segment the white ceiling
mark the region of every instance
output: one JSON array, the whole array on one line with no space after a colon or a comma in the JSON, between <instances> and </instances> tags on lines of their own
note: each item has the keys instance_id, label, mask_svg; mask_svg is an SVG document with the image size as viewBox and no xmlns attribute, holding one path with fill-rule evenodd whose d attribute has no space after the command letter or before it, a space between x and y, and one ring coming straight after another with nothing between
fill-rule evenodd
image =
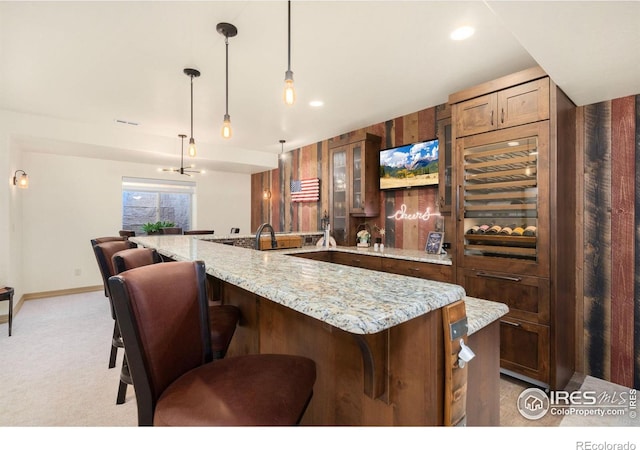
<instances>
[{"instance_id":1,"label":"white ceiling","mask_svg":"<svg viewBox=\"0 0 640 450\"><path fill-rule=\"evenodd\" d=\"M187 66L199 69L203 76L194 79L194 136L198 145L198 167L248 173L275 168L282 138L285 151L445 102L450 93L539 64L578 106L640 93L640 1L567 2L521 1L292 1L292 66L298 98L294 107L283 106L282 89L287 63L287 3L283 1L153 1L0 2L0 109L26 114L79 132L62 132L54 139L35 128L12 136L12 144L25 151L50 152L166 165L180 157L179 133L190 134L189 78L182 72ZM215 31L218 22L230 22L238 28L238 36L229 39L229 110L235 135L227 142L219 136L225 109L225 38ZM471 39L454 43L448 33L463 23L477 28ZM314 109L307 104L314 99L324 100L325 106ZM116 119L140 124L136 126L117 124Z\"/></svg>"}]
</instances>

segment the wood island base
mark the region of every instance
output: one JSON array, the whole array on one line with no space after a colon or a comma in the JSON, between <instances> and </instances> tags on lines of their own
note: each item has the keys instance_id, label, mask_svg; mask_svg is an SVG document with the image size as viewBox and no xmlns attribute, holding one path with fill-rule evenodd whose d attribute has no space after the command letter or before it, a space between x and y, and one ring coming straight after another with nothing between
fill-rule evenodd
<instances>
[{"instance_id":1,"label":"wood island base","mask_svg":"<svg viewBox=\"0 0 640 450\"><path fill-rule=\"evenodd\" d=\"M441 310L436 310L372 335L361 335L349 333L218 279L211 279L216 297L226 304L236 305L241 309L242 317L227 354L229 356L253 353L282 353L306 356L316 361L317 377L313 397L300 425L404 426L434 426L444 424L444 356L442 315ZM466 425L471 426L499 426L499 322L495 321L468 336L468 344L477 355L468 365Z\"/></svg>"}]
</instances>

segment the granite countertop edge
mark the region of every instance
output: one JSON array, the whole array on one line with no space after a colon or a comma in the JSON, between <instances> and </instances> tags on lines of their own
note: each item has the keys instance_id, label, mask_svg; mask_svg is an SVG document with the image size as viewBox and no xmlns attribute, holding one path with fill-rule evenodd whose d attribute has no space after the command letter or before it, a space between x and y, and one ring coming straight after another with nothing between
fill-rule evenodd
<instances>
[{"instance_id":1,"label":"granite countertop edge","mask_svg":"<svg viewBox=\"0 0 640 450\"><path fill-rule=\"evenodd\" d=\"M397 325L461 299L466 300L468 323L468 335L473 333L505 314L508 310L506 305L485 300L468 297L462 287L457 285L352 267L289 256L290 251L259 251L195 239L191 236L170 235L166 236L138 237L130 239L141 246L155 248L163 255L178 261L204 260L208 274L260 296L353 334L374 334ZM343 295L346 289L351 295Z\"/></svg>"}]
</instances>

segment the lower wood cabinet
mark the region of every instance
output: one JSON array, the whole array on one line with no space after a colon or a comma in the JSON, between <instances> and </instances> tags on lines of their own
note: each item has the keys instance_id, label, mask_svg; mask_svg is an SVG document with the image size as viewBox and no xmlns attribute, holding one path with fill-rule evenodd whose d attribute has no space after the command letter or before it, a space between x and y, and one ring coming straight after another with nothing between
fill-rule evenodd
<instances>
[{"instance_id":1,"label":"lower wood cabinet","mask_svg":"<svg viewBox=\"0 0 640 450\"><path fill-rule=\"evenodd\" d=\"M382 261L384 258L374 256L362 255L346 252L333 252L331 256L331 262L339 264L348 265L348 266L380 271L382 270Z\"/></svg>"},{"instance_id":2,"label":"lower wood cabinet","mask_svg":"<svg viewBox=\"0 0 640 450\"><path fill-rule=\"evenodd\" d=\"M488 299L506 304L509 308L509 316L515 318L541 324L549 325L549 279L543 278L506 273L472 269L463 269L458 276L458 284L464 286L468 295L479 298Z\"/></svg>"},{"instance_id":3,"label":"lower wood cabinet","mask_svg":"<svg viewBox=\"0 0 640 450\"><path fill-rule=\"evenodd\" d=\"M385 272L438 281L453 283L453 275L452 266L437 264L432 264L409 260L403 260L392 258L380 258L382 261L382 270Z\"/></svg>"},{"instance_id":4,"label":"lower wood cabinet","mask_svg":"<svg viewBox=\"0 0 640 450\"><path fill-rule=\"evenodd\" d=\"M550 288L548 279L536 277L489 271L470 269L464 269L458 271L458 284L464 285L467 295L507 304L510 312L500 320L500 364L501 368L546 384L550 385L550 335L549 318Z\"/></svg>"},{"instance_id":5,"label":"lower wood cabinet","mask_svg":"<svg viewBox=\"0 0 640 450\"><path fill-rule=\"evenodd\" d=\"M549 326L524 321L505 316L500 321L500 364L501 368L520 374L535 380L539 380L548 384L549 380L550 349L549 340Z\"/></svg>"},{"instance_id":6,"label":"lower wood cabinet","mask_svg":"<svg viewBox=\"0 0 640 450\"><path fill-rule=\"evenodd\" d=\"M367 269L431 280L445 282L454 283L453 268L449 265L435 264L409 260L380 256L374 256L349 252L331 251L319 251L313 252L293 254L292 256L328 262Z\"/></svg>"}]
</instances>

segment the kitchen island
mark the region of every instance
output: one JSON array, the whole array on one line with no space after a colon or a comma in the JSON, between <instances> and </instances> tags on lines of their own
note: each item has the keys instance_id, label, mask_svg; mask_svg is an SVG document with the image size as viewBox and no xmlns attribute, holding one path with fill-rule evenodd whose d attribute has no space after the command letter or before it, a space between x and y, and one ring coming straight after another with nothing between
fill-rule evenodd
<instances>
[{"instance_id":1,"label":"kitchen island","mask_svg":"<svg viewBox=\"0 0 640 450\"><path fill-rule=\"evenodd\" d=\"M472 425L497 425L499 420L499 335L497 319L507 312L506 306L477 299L468 299L462 286L295 257L283 251L259 251L204 241L196 236L131 237L137 244L158 250L164 257L176 260L201 260L205 262L216 297L225 303L238 305L243 316L228 352L229 356L248 353L291 353L307 356L315 360L319 371L313 397L301 424L343 425L443 425L443 397L444 369L442 308L459 300L466 300L469 329L468 343L478 356L469 364L467 407L467 424Z\"/></svg>"}]
</instances>

